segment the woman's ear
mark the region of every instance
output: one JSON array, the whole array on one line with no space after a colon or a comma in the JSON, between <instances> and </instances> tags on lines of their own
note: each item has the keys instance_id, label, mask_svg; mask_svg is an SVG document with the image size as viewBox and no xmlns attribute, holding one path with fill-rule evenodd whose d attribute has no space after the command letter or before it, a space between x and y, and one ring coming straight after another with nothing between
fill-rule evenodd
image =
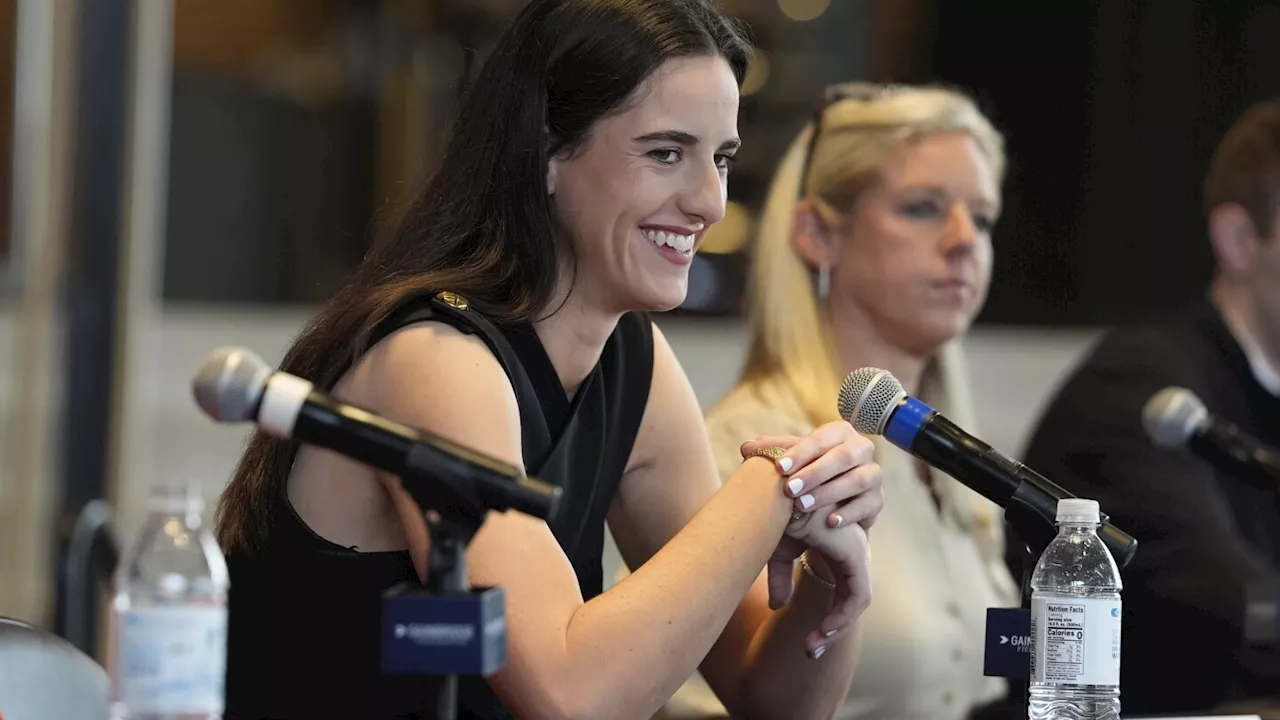
<instances>
[{"instance_id":1,"label":"woman's ear","mask_svg":"<svg viewBox=\"0 0 1280 720\"><path fill-rule=\"evenodd\" d=\"M548 163L546 182L548 195L554 195L559 164L559 160L552 158Z\"/></svg>"},{"instance_id":2,"label":"woman's ear","mask_svg":"<svg viewBox=\"0 0 1280 720\"><path fill-rule=\"evenodd\" d=\"M829 267L834 261L832 234L826 222L822 217L815 202L809 199L803 199L795 204L791 240L798 255L812 268L819 269L825 265Z\"/></svg>"},{"instance_id":3,"label":"woman's ear","mask_svg":"<svg viewBox=\"0 0 1280 720\"><path fill-rule=\"evenodd\" d=\"M555 193L556 180L558 172L558 159L551 151L552 146L550 129L544 125L544 140L546 144L548 155L548 163L546 180L547 192L549 196Z\"/></svg>"},{"instance_id":4,"label":"woman's ear","mask_svg":"<svg viewBox=\"0 0 1280 720\"><path fill-rule=\"evenodd\" d=\"M1252 266L1259 244L1258 233L1247 211L1241 206L1235 203L1225 203L1213 208L1208 219L1208 228L1214 253L1220 270L1230 276L1241 276L1247 274Z\"/></svg>"}]
</instances>

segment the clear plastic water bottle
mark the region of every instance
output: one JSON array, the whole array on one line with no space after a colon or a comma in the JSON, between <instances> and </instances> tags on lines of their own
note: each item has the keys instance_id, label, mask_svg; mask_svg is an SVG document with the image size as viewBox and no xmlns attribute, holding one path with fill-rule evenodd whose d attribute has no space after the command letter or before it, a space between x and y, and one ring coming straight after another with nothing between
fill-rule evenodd
<instances>
[{"instance_id":1,"label":"clear plastic water bottle","mask_svg":"<svg viewBox=\"0 0 1280 720\"><path fill-rule=\"evenodd\" d=\"M226 562L212 534L202 524L203 503L196 483L182 486L156 486L148 498L148 515L139 537L125 552L116 573L111 624L111 719L119 720L215 720L223 714L226 658L228 577Z\"/></svg>"},{"instance_id":2,"label":"clear plastic water bottle","mask_svg":"<svg viewBox=\"0 0 1280 720\"><path fill-rule=\"evenodd\" d=\"M1032 663L1029 698L1029 720L1118 720L1120 716L1119 687L1121 625L1121 581L1117 564L1096 532L1100 521L1098 502L1086 499L1060 499L1056 515L1059 532L1040 557L1032 577L1031 622Z\"/></svg>"}]
</instances>

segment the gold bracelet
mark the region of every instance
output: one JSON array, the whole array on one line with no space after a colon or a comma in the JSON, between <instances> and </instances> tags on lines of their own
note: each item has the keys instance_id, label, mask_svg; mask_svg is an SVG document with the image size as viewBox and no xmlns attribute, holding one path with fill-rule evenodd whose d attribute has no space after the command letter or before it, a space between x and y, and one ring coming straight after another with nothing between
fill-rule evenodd
<instances>
[{"instance_id":1,"label":"gold bracelet","mask_svg":"<svg viewBox=\"0 0 1280 720\"><path fill-rule=\"evenodd\" d=\"M824 587L833 591L836 587L835 583L827 580L819 575L810 564L807 558L807 551L801 554L800 559L800 564L804 572Z\"/></svg>"}]
</instances>

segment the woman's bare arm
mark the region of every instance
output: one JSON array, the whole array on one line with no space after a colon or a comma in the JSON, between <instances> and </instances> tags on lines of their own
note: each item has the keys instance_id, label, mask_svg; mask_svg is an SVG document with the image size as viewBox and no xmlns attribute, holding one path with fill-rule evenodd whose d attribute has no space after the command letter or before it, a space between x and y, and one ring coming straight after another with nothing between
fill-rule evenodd
<instances>
[{"instance_id":1,"label":"woman's bare arm","mask_svg":"<svg viewBox=\"0 0 1280 720\"><path fill-rule=\"evenodd\" d=\"M508 665L490 680L506 705L522 718L647 718L660 707L706 655L758 575L785 528L791 509L772 462L755 458L707 502L671 540L625 582L585 604L572 567L544 522L512 512L491 514L470 545L468 559L473 584L502 586L506 594L509 650ZM497 361L479 339L438 324L424 324L396 332L364 357L345 388L345 395L353 402L456 441L510 463L522 466L518 407L510 384ZM421 516L393 478L388 478L419 572L425 567L426 533Z\"/></svg>"}]
</instances>

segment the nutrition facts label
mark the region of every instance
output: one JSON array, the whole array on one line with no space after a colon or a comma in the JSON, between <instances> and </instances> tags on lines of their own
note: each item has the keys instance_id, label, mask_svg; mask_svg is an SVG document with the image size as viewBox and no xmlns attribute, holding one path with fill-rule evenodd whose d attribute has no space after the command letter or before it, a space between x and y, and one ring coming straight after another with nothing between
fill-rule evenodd
<instances>
[{"instance_id":1,"label":"nutrition facts label","mask_svg":"<svg viewBox=\"0 0 1280 720\"><path fill-rule=\"evenodd\" d=\"M1031 631L1033 646L1032 675L1035 682L1085 684L1118 684L1120 653L1120 601L1111 599L1049 598L1032 599L1032 626Z\"/></svg>"},{"instance_id":2,"label":"nutrition facts label","mask_svg":"<svg viewBox=\"0 0 1280 720\"><path fill-rule=\"evenodd\" d=\"M1045 631L1045 673L1051 679L1072 679L1079 674L1084 661L1085 615L1085 608L1083 604L1049 603L1044 617Z\"/></svg>"}]
</instances>

